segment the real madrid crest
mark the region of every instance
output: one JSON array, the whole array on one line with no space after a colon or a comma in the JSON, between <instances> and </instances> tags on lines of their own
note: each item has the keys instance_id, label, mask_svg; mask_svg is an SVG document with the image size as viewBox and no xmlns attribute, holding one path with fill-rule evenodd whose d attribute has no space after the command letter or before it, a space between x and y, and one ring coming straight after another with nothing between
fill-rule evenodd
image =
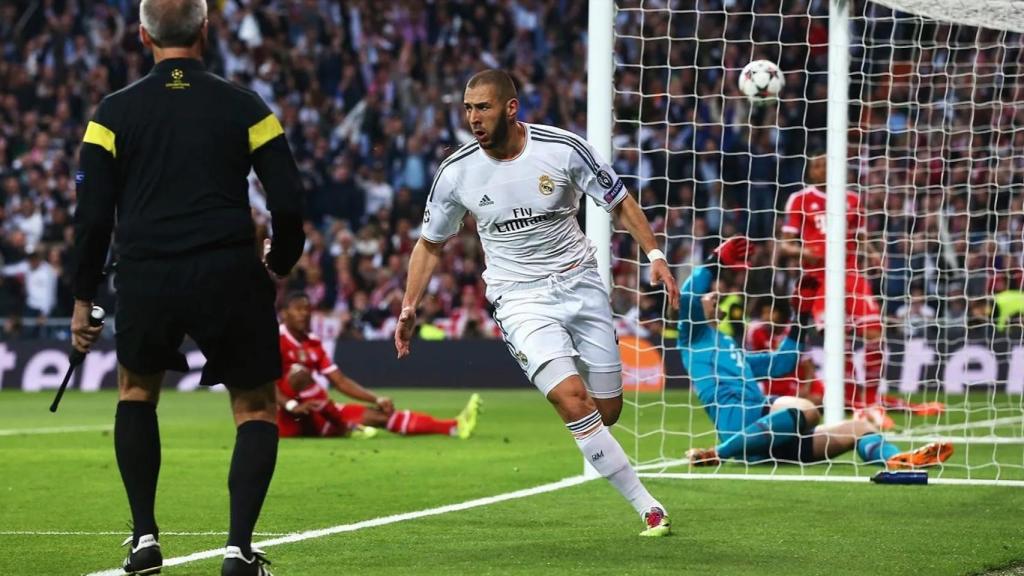
<instances>
[{"instance_id":1,"label":"real madrid crest","mask_svg":"<svg viewBox=\"0 0 1024 576\"><path fill-rule=\"evenodd\" d=\"M539 183L539 190L541 194L546 195L550 195L554 192L555 188L555 184L552 178L546 174L540 176Z\"/></svg>"}]
</instances>

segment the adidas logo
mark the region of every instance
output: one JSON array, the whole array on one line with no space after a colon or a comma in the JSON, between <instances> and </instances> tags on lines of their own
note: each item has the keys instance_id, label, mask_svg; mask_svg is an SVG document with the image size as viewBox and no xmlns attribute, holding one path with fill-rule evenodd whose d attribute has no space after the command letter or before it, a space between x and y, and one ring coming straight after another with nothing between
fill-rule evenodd
<instances>
[{"instance_id":1,"label":"adidas logo","mask_svg":"<svg viewBox=\"0 0 1024 576\"><path fill-rule=\"evenodd\" d=\"M480 201L479 204L480 207L489 206L494 204L494 202L485 194Z\"/></svg>"}]
</instances>

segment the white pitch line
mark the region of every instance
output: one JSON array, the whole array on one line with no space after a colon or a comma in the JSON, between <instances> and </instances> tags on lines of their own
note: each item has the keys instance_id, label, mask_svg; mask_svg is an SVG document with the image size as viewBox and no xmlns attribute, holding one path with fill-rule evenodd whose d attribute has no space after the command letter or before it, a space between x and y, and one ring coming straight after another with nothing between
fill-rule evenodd
<instances>
[{"instance_id":1,"label":"white pitch line","mask_svg":"<svg viewBox=\"0 0 1024 576\"><path fill-rule=\"evenodd\" d=\"M869 483L869 476L841 476L785 475L718 473L711 474L689 473L641 473L637 475L643 478L651 478L693 480L747 480L770 481L835 482L846 482ZM927 484L950 485L995 486L1020 488L1024 487L1024 481L1016 480L962 479L946 478L929 478Z\"/></svg>"},{"instance_id":2,"label":"white pitch line","mask_svg":"<svg viewBox=\"0 0 1024 576\"><path fill-rule=\"evenodd\" d=\"M954 432L962 430L980 428L986 428L1024 423L1024 415L998 418L986 420L944 425L936 425L905 428L903 433L910 434L934 434L944 432Z\"/></svg>"},{"instance_id":3,"label":"white pitch line","mask_svg":"<svg viewBox=\"0 0 1024 576\"><path fill-rule=\"evenodd\" d=\"M0 429L0 436L9 436L68 433L81 432L110 431L114 428L111 424L105 425L74 426L58 427L27 428L23 429Z\"/></svg>"},{"instance_id":4,"label":"white pitch line","mask_svg":"<svg viewBox=\"0 0 1024 576\"><path fill-rule=\"evenodd\" d=\"M129 531L12 531L0 531L0 536L104 536L108 535L117 536L127 536L132 533ZM228 531L177 531L167 532L161 531L160 536L224 536L228 535ZM295 534L295 532L254 532L254 536L285 536Z\"/></svg>"},{"instance_id":5,"label":"white pitch line","mask_svg":"<svg viewBox=\"0 0 1024 576\"><path fill-rule=\"evenodd\" d=\"M841 476L787 475L751 474L729 473L663 473L639 473L638 477L649 478L695 480L708 480L712 479L725 480L745 480L823 482L860 482L865 483L869 481L869 476Z\"/></svg>"},{"instance_id":6,"label":"white pitch line","mask_svg":"<svg viewBox=\"0 0 1024 576\"><path fill-rule=\"evenodd\" d=\"M947 442L959 445L1017 445L1024 444L1024 437L1010 437L990 435L986 436L954 436L922 435L918 433L913 434L907 433L908 434L886 435L886 440L897 442L930 443L931 442Z\"/></svg>"},{"instance_id":7,"label":"white pitch line","mask_svg":"<svg viewBox=\"0 0 1024 576\"><path fill-rule=\"evenodd\" d=\"M582 484L592 479L581 475L566 478L559 481L520 490L438 507L380 517L349 524L339 525L327 528L303 532L254 543L254 547L265 548L338 534L387 525L410 520L456 512L488 505L532 496L555 491ZM217 548L164 560L164 567L179 565L210 558L223 556L223 548ZM123 570L118 568L90 573L85 576L123 576Z\"/></svg>"},{"instance_id":8,"label":"white pitch line","mask_svg":"<svg viewBox=\"0 0 1024 576\"><path fill-rule=\"evenodd\" d=\"M108 535L119 536L126 536L131 535L131 531L0 531L0 536L104 536ZM160 536L224 536L229 533L225 531L199 531L195 532L161 532ZM286 533L266 532L254 532L254 536L284 536L294 534L293 532Z\"/></svg>"},{"instance_id":9,"label":"white pitch line","mask_svg":"<svg viewBox=\"0 0 1024 576\"><path fill-rule=\"evenodd\" d=\"M689 460L684 458L680 459L671 459L663 460L641 465L634 465L634 469L639 473L649 470L667 469L668 468L689 464Z\"/></svg>"}]
</instances>

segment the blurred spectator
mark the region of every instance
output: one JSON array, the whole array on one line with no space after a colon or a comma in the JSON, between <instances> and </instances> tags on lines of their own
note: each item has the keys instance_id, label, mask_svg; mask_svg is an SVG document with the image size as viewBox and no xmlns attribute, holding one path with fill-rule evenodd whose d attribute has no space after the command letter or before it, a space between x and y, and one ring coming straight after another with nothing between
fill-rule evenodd
<instances>
[{"instance_id":1,"label":"blurred spectator","mask_svg":"<svg viewBox=\"0 0 1024 576\"><path fill-rule=\"evenodd\" d=\"M924 337L928 327L934 324L935 310L926 302L923 288L919 285L913 285L910 290L910 301L897 309L894 316L901 322L900 326L907 337Z\"/></svg>"},{"instance_id":2,"label":"blurred spectator","mask_svg":"<svg viewBox=\"0 0 1024 576\"><path fill-rule=\"evenodd\" d=\"M969 301L967 323L968 327L975 327L984 326L991 323L991 307L988 298L974 298Z\"/></svg>"},{"instance_id":3,"label":"blurred spectator","mask_svg":"<svg viewBox=\"0 0 1024 576\"><path fill-rule=\"evenodd\" d=\"M966 323L968 315L967 306L967 300L964 296L961 288L956 288L950 295L946 302L945 317L945 325L956 327L964 327Z\"/></svg>"},{"instance_id":4,"label":"blurred spectator","mask_svg":"<svg viewBox=\"0 0 1024 576\"><path fill-rule=\"evenodd\" d=\"M7 342L13 342L21 339L25 336L22 321L20 315L10 315L5 317L2 326L0 326L0 340Z\"/></svg>"},{"instance_id":5,"label":"blurred spectator","mask_svg":"<svg viewBox=\"0 0 1024 576\"><path fill-rule=\"evenodd\" d=\"M56 306L58 280L57 272L51 264L44 259L42 253L38 251L32 251L27 259L14 264L4 266L1 271L4 276L17 278L22 282L25 288L25 305L21 312L25 316L33 318L48 317Z\"/></svg>"},{"instance_id":6,"label":"blurred spectator","mask_svg":"<svg viewBox=\"0 0 1024 576\"><path fill-rule=\"evenodd\" d=\"M43 236L44 228L44 222L42 214L31 197L21 200L20 205L11 218L11 225L15 231L19 231L24 235L25 241L25 250L30 253L34 252Z\"/></svg>"}]
</instances>

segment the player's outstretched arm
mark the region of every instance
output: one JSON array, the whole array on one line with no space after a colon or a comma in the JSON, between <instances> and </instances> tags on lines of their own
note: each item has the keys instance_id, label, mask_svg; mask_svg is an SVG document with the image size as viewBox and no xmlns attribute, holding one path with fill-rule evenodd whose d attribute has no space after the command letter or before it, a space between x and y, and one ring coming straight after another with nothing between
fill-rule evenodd
<instances>
[{"instance_id":1,"label":"player's outstretched arm","mask_svg":"<svg viewBox=\"0 0 1024 576\"><path fill-rule=\"evenodd\" d=\"M745 358L753 374L755 379L778 378L790 373L795 370L798 363L801 349L801 343L794 339L791 334L782 342L776 350L757 352L746 352Z\"/></svg>"},{"instance_id":2,"label":"player's outstretched arm","mask_svg":"<svg viewBox=\"0 0 1024 576\"><path fill-rule=\"evenodd\" d=\"M280 389L280 381L275 387L276 404L282 409L294 416L300 416L309 414L312 408L309 403L301 401L286 394Z\"/></svg>"},{"instance_id":3,"label":"player's outstretched arm","mask_svg":"<svg viewBox=\"0 0 1024 576\"><path fill-rule=\"evenodd\" d=\"M627 194L624 199L615 206L614 210L618 215L620 220L651 261L651 283L655 285L663 285L668 294L670 306L674 309L679 309L679 298L678 285L668 265L664 254L657 247L656 241L648 220L639 205L633 197Z\"/></svg>"},{"instance_id":4,"label":"player's outstretched arm","mask_svg":"<svg viewBox=\"0 0 1024 576\"><path fill-rule=\"evenodd\" d=\"M281 392L279 387L275 385L275 396L277 405L282 408L287 410L288 401L293 399Z\"/></svg>"},{"instance_id":5,"label":"player's outstretched arm","mask_svg":"<svg viewBox=\"0 0 1024 576\"><path fill-rule=\"evenodd\" d=\"M856 245L862 252L866 260L867 268L880 268L883 264L883 255L869 238L867 232L863 229L858 229L856 233Z\"/></svg>"},{"instance_id":6,"label":"player's outstretched arm","mask_svg":"<svg viewBox=\"0 0 1024 576\"><path fill-rule=\"evenodd\" d=\"M796 233L790 232L783 232L782 237L777 245L777 252L780 257L788 257L801 258L803 252L801 243ZM811 253L806 256L810 259L817 257Z\"/></svg>"},{"instance_id":7,"label":"player's outstretched arm","mask_svg":"<svg viewBox=\"0 0 1024 576\"><path fill-rule=\"evenodd\" d=\"M378 396L341 372L340 370L334 370L325 375L335 389L341 393L351 398L377 405L384 412L390 414L394 409L392 401L388 397Z\"/></svg>"},{"instance_id":8,"label":"player's outstretched arm","mask_svg":"<svg viewBox=\"0 0 1024 576\"><path fill-rule=\"evenodd\" d=\"M410 354L410 343L416 323L416 311L430 278L440 259L443 243L436 243L420 238L413 250L410 260L407 283L403 303L394 338L398 358L402 358Z\"/></svg>"},{"instance_id":9,"label":"player's outstretched arm","mask_svg":"<svg viewBox=\"0 0 1024 576\"><path fill-rule=\"evenodd\" d=\"M678 326L680 342L697 341L702 335L703 331L708 329L701 302L701 298L708 292L712 284L712 274L703 266L695 267L690 277L683 284L680 290L679 307L679 321Z\"/></svg>"},{"instance_id":10,"label":"player's outstretched arm","mask_svg":"<svg viewBox=\"0 0 1024 576\"><path fill-rule=\"evenodd\" d=\"M795 259L803 264L818 265L823 263L823 254L817 254L810 251L805 253L803 244L801 240L801 234L809 218L813 221L814 216L806 212L804 208L804 194L791 194L787 200L785 211L785 217L782 227L782 235L780 241L776 243L776 256L778 260L789 258Z\"/></svg>"},{"instance_id":11,"label":"player's outstretched arm","mask_svg":"<svg viewBox=\"0 0 1024 576\"><path fill-rule=\"evenodd\" d=\"M804 340L811 329L813 304L819 288L818 281L812 276L805 275L800 278L792 296L793 307L797 315L796 324L792 326L787 336L777 350L746 354L746 359L756 379L781 377L795 370L798 364Z\"/></svg>"},{"instance_id":12,"label":"player's outstretched arm","mask_svg":"<svg viewBox=\"0 0 1024 576\"><path fill-rule=\"evenodd\" d=\"M745 237L737 236L725 241L707 258L703 266L696 267L690 277L684 283L680 291L679 309L680 313L679 331L681 341L697 341L708 327L701 300L710 291L722 268L746 268L753 248Z\"/></svg>"}]
</instances>

